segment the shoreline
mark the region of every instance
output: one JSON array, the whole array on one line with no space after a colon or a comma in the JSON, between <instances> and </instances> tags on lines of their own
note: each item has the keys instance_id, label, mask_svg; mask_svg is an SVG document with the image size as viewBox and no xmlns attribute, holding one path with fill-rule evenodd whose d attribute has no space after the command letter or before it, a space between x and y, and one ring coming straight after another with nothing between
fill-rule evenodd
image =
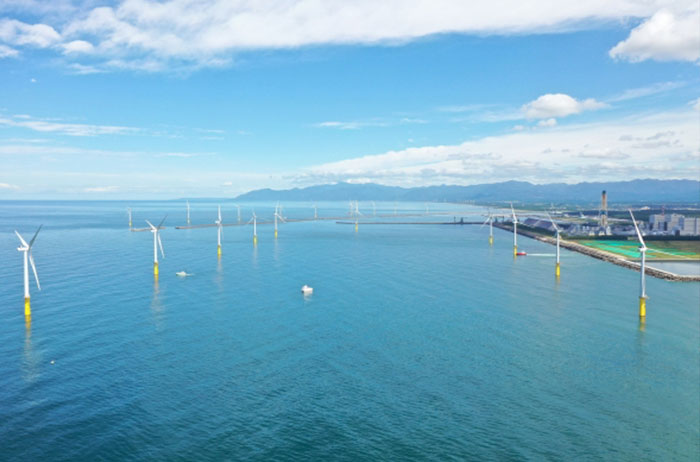
<instances>
[{"instance_id":1,"label":"shoreline","mask_svg":"<svg viewBox=\"0 0 700 462\"><path fill-rule=\"evenodd\" d=\"M560 247L570 250L635 271L640 271L640 264L625 259L610 253L596 249L571 241L560 239ZM682 282L700 282L700 276L679 275L674 273L646 266L645 273L650 276L671 281ZM525 230L518 229L518 234L543 242L556 246L556 238L541 235ZM512 232L512 227L494 222L493 226L507 231Z\"/></svg>"}]
</instances>

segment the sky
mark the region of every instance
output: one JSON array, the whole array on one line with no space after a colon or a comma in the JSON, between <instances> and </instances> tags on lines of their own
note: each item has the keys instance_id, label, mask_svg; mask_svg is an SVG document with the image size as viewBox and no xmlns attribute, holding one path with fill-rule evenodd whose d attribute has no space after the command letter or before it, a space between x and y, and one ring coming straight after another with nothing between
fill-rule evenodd
<instances>
[{"instance_id":1,"label":"sky","mask_svg":"<svg viewBox=\"0 0 700 462\"><path fill-rule=\"evenodd\" d=\"M247 0L73 0L0 0L0 199L143 199L195 197L231 197L253 189L298 187L338 182L370 182L408 187L442 184L476 184L515 180L537 183L632 180L637 178L700 179L700 2L663 0L515 1L466 2L461 0L275 0L257 3Z\"/></svg>"}]
</instances>

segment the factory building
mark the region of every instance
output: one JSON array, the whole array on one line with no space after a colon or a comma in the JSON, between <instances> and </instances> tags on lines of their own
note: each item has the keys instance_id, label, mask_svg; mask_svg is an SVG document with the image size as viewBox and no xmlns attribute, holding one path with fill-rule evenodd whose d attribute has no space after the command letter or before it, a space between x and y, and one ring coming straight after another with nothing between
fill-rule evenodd
<instances>
[{"instance_id":1,"label":"factory building","mask_svg":"<svg viewBox=\"0 0 700 462\"><path fill-rule=\"evenodd\" d=\"M684 215L676 214L656 214L650 215L649 222L649 230L652 232L675 235L700 235L700 219L698 218L685 217Z\"/></svg>"}]
</instances>

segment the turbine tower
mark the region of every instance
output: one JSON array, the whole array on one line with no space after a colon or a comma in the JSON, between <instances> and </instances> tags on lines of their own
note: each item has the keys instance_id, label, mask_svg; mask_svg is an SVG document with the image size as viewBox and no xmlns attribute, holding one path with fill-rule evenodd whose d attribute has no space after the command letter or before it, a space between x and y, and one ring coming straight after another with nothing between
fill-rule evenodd
<instances>
[{"instance_id":1,"label":"turbine tower","mask_svg":"<svg viewBox=\"0 0 700 462\"><path fill-rule=\"evenodd\" d=\"M278 235L278 218L281 222L285 222L285 221L280 212L281 208L278 203L275 208L274 217L274 238L277 239Z\"/></svg>"},{"instance_id":2,"label":"turbine tower","mask_svg":"<svg viewBox=\"0 0 700 462\"><path fill-rule=\"evenodd\" d=\"M160 236L160 230L164 221L167 217L167 214L162 220L157 227L147 220L145 220L151 229L151 231L153 234L154 242L153 240L154 249L154 276L157 281L159 275L158 256L157 250L159 246L160 248L162 258L164 258L164 253L162 244Z\"/></svg>"},{"instance_id":3,"label":"turbine tower","mask_svg":"<svg viewBox=\"0 0 700 462\"><path fill-rule=\"evenodd\" d=\"M646 293L645 276L645 260L647 248L643 239L637 223L631 210L629 210L640 245L639 250L641 254L640 281L639 311L639 316L642 321L645 320L646 314L646 301L647 297Z\"/></svg>"},{"instance_id":4,"label":"turbine tower","mask_svg":"<svg viewBox=\"0 0 700 462\"><path fill-rule=\"evenodd\" d=\"M219 204L218 209L218 219L214 222L217 226L217 258L221 258L222 253L221 244L221 240L223 232L223 225L222 223L221 208Z\"/></svg>"},{"instance_id":5,"label":"turbine tower","mask_svg":"<svg viewBox=\"0 0 700 462\"><path fill-rule=\"evenodd\" d=\"M237 221L239 225L241 222L241 216L240 205L236 204L237 210Z\"/></svg>"},{"instance_id":6,"label":"turbine tower","mask_svg":"<svg viewBox=\"0 0 700 462\"><path fill-rule=\"evenodd\" d=\"M258 241L257 236L257 217L254 210L253 211L253 217L249 220L247 224L253 223L253 240L254 246L256 246Z\"/></svg>"},{"instance_id":7,"label":"turbine tower","mask_svg":"<svg viewBox=\"0 0 700 462\"><path fill-rule=\"evenodd\" d=\"M38 290L41 290L38 276L34 260L31 251L31 249L42 226L39 227L28 244L15 229L15 233L18 237L22 245L17 250L23 253L23 260L24 264L23 269L24 291L24 297L25 317L30 317L31 315L29 284L28 264L31 265L35 278Z\"/></svg>"},{"instance_id":8,"label":"turbine tower","mask_svg":"<svg viewBox=\"0 0 700 462\"><path fill-rule=\"evenodd\" d=\"M130 229L132 229L132 210L129 206L127 209L128 218L129 228Z\"/></svg>"},{"instance_id":9,"label":"turbine tower","mask_svg":"<svg viewBox=\"0 0 700 462\"><path fill-rule=\"evenodd\" d=\"M555 229L556 233L556 256L555 275L556 279L560 277L560 228L556 224L549 213L547 211L547 216L549 217L550 221Z\"/></svg>"},{"instance_id":10,"label":"turbine tower","mask_svg":"<svg viewBox=\"0 0 700 462\"><path fill-rule=\"evenodd\" d=\"M187 225L189 225L191 224L190 213L190 206L189 201L186 202L187 212L186 219Z\"/></svg>"},{"instance_id":11,"label":"turbine tower","mask_svg":"<svg viewBox=\"0 0 700 462\"><path fill-rule=\"evenodd\" d=\"M518 223L516 215L514 211L512 203L511 202L511 206L513 225L513 254L514 258L517 257L517 223Z\"/></svg>"},{"instance_id":12,"label":"turbine tower","mask_svg":"<svg viewBox=\"0 0 700 462\"><path fill-rule=\"evenodd\" d=\"M489 210L489 214L488 217L485 221L481 226L482 228L487 222L489 225L489 245L493 245L494 240L493 237L493 216L491 212Z\"/></svg>"}]
</instances>

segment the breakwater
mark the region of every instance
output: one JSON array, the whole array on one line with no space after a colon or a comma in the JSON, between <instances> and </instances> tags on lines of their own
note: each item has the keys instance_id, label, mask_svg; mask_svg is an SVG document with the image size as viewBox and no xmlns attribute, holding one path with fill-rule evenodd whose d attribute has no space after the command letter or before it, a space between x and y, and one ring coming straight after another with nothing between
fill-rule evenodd
<instances>
[{"instance_id":1,"label":"breakwater","mask_svg":"<svg viewBox=\"0 0 700 462\"><path fill-rule=\"evenodd\" d=\"M560 246L569 250L575 251L619 266L638 271L640 270L640 264L610 253L574 242L560 239ZM700 282L700 276L680 275L670 272L650 267L647 265L645 269L645 274L654 277L671 281L686 282ZM518 228L518 234L543 242L556 245L556 239L552 237L546 236L523 229ZM507 231L512 231L512 226L505 223L498 223L494 222L494 226Z\"/></svg>"}]
</instances>

